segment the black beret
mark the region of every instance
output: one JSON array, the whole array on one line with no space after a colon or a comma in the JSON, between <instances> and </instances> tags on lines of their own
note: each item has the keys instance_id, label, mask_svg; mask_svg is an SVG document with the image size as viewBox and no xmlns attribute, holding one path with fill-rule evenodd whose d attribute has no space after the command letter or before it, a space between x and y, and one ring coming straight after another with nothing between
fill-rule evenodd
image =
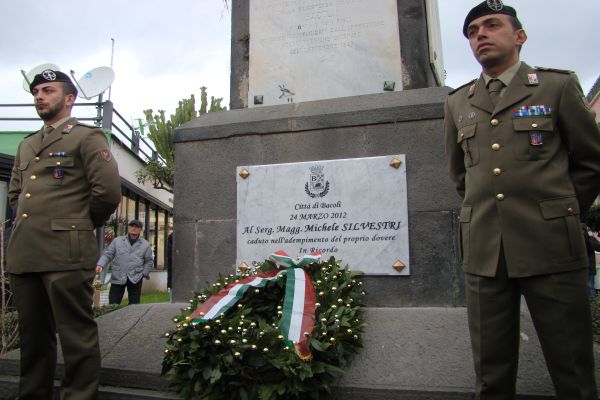
<instances>
[{"instance_id":1,"label":"black beret","mask_svg":"<svg viewBox=\"0 0 600 400\"><path fill-rule=\"evenodd\" d=\"M140 220L136 219L132 219L128 224L130 226L136 226L140 228L143 228L143 224Z\"/></svg>"},{"instance_id":2,"label":"black beret","mask_svg":"<svg viewBox=\"0 0 600 400\"><path fill-rule=\"evenodd\" d=\"M478 18L486 15L497 14L502 14L510 16L515 18L520 27L520 22L518 21L517 14L515 9L509 6L504 5L501 0L488 0L484 1L470 10L465 19L463 27L463 33L466 38L467 36L467 30L470 23L474 20Z\"/></svg>"},{"instance_id":3,"label":"black beret","mask_svg":"<svg viewBox=\"0 0 600 400\"><path fill-rule=\"evenodd\" d=\"M33 89L38 85L43 83L56 82L64 82L70 85L74 91L77 97L77 90L68 75L60 71L56 71L51 69L47 69L36 75L30 85L30 92L33 93Z\"/></svg>"}]
</instances>

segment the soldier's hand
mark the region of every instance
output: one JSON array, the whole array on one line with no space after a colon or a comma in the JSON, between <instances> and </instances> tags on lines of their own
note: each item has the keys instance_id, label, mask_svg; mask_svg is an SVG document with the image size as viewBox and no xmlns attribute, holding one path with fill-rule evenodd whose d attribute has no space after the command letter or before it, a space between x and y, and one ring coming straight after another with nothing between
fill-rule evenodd
<instances>
[{"instance_id":1,"label":"soldier's hand","mask_svg":"<svg viewBox=\"0 0 600 400\"><path fill-rule=\"evenodd\" d=\"M102 272L103 268L102 266L98 265L96 267L96 273L98 274Z\"/></svg>"}]
</instances>

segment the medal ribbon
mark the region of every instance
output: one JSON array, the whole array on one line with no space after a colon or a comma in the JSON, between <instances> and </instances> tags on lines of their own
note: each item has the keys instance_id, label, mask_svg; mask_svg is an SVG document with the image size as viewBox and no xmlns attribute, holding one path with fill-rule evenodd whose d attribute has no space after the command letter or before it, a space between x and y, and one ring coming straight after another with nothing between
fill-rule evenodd
<instances>
[{"instance_id":1,"label":"medal ribbon","mask_svg":"<svg viewBox=\"0 0 600 400\"><path fill-rule=\"evenodd\" d=\"M257 274L234 283L229 284L198 306L190 316L193 322L206 322L219 316L235 305L251 287L265 287L267 283L285 275L286 279L284 302L282 314L279 324L279 329L287 342L293 345L298 356L304 360L311 360L311 355L308 337L305 333L311 334L315 324L315 305L316 301L315 288L308 275L302 268L320 259L320 254L305 255L296 261L280 250L271 255L270 259L277 264L286 268L282 271L273 271Z\"/></svg>"}]
</instances>

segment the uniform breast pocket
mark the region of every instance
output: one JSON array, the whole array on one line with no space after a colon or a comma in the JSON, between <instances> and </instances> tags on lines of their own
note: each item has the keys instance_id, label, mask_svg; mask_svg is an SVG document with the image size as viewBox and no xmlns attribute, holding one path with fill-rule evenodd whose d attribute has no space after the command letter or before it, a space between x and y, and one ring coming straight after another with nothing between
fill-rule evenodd
<instances>
[{"instance_id":1,"label":"uniform breast pocket","mask_svg":"<svg viewBox=\"0 0 600 400\"><path fill-rule=\"evenodd\" d=\"M466 168L468 168L477 165L479 162L479 150L478 146L476 142L476 124L471 124L473 125L466 126L458 130L457 135L457 142L461 147L464 153L464 163Z\"/></svg>"},{"instance_id":2,"label":"uniform breast pocket","mask_svg":"<svg viewBox=\"0 0 600 400\"><path fill-rule=\"evenodd\" d=\"M548 247L547 254L557 262L567 262L570 260L585 257L585 244L580 223L580 213L578 201L575 196L564 197L542 200L539 202L541 214L545 222L543 230L537 239L547 243L552 243L553 245Z\"/></svg>"},{"instance_id":3,"label":"uniform breast pocket","mask_svg":"<svg viewBox=\"0 0 600 400\"><path fill-rule=\"evenodd\" d=\"M548 158L550 155L550 148L554 139L554 124L551 117L518 117L513 120L513 125L515 133L515 139L517 142L517 160L534 161Z\"/></svg>"},{"instance_id":4,"label":"uniform breast pocket","mask_svg":"<svg viewBox=\"0 0 600 400\"><path fill-rule=\"evenodd\" d=\"M72 169L74 166L74 161L73 157L52 157L43 161L46 172L48 176L45 180L46 183L51 186L59 186L64 184L69 178L72 174Z\"/></svg>"},{"instance_id":5,"label":"uniform breast pocket","mask_svg":"<svg viewBox=\"0 0 600 400\"><path fill-rule=\"evenodd\" d=\"M72 262L80 262L83 260L89 260L97 257L97 246L95 242L95 237L92 233L93 229L93 224L89 219L71 218L59 218L51 220L51 229L55 234L53 237L57 243L52 246L52 251L56 253L54 258L63 259L68 255L68 259Z\"/></svg>"}]
</instances>

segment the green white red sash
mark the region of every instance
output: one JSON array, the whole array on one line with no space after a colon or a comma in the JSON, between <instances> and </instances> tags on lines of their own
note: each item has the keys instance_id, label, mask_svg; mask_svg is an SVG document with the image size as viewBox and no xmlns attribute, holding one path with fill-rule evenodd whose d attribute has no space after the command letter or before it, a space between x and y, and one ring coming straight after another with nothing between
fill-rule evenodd
<instances>
[{"instance_id":1,"label":"green white red sash","mask_svg":"<svg viewBox=\"0 0 600 400\"><path fill-rule=\"evenodd\" d=\"M277 251L269 257L276 264L288 268L280 271L276 270L251 276L226 286L197 307L190 316L193 322L205 322L218 317L236 304L251 287L265 287L268 282L286 276L286 284L282 315L279 324L279 328L287 342L291 342L300 358L306 360L311 358L308 336L312 333L315 323L315 305L316 299L314 286L311 281L309 276L301 267L319 261L320 254L305 255L296 261L282 251Z\"/></svg>"}]
</instances>

